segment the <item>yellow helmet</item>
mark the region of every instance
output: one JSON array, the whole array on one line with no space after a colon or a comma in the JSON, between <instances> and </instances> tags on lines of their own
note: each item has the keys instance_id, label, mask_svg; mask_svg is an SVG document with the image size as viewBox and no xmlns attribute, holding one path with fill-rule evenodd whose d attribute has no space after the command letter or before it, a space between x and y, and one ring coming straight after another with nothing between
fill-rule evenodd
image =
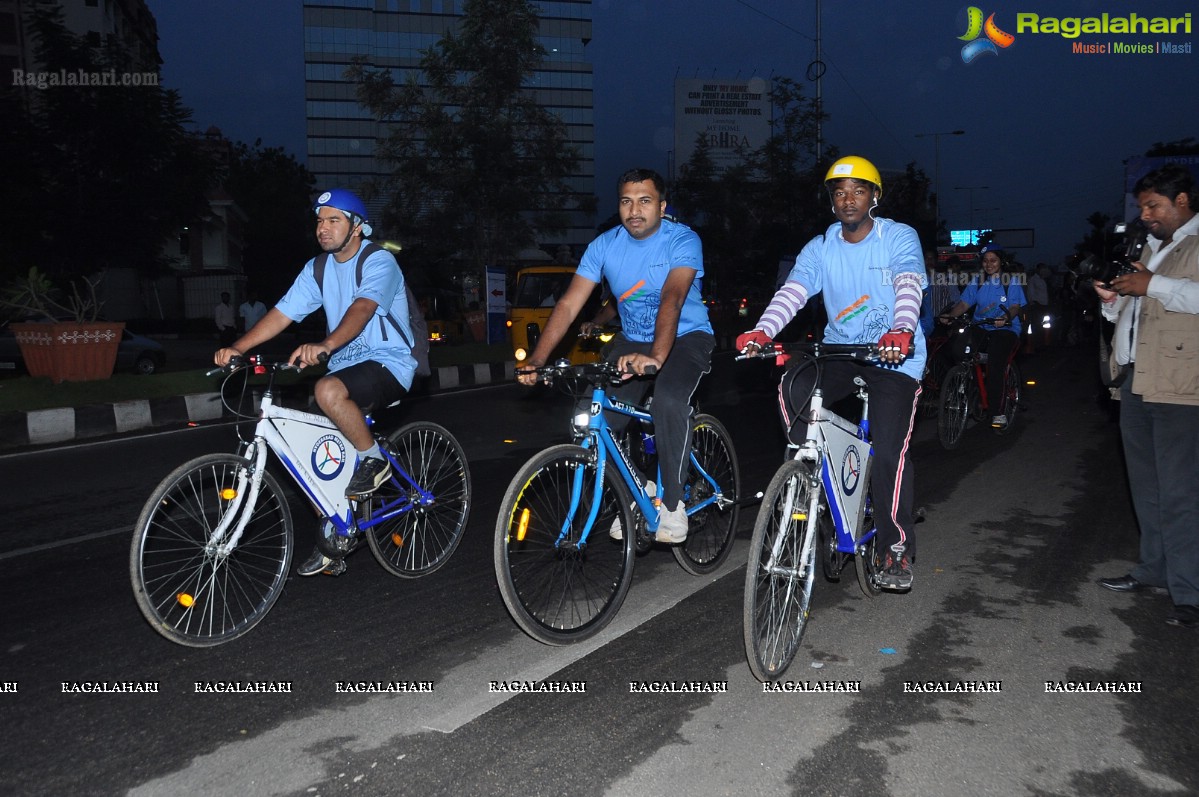
<instances>
[{"instance_id":1,"label":"yellow helmet","mask_svg":"<svg viewBox=\"0 0 1199 797\"><path fill-rule=\"evenodd\" d=\"M867 181L875 185L881 199L882 189L882 183L881 176L878 170L870 161L858 156L845 156L834 162L830 167L825 178L826 186L830 181L845 179L855 179Z\"/></svg>"}]
</instances>

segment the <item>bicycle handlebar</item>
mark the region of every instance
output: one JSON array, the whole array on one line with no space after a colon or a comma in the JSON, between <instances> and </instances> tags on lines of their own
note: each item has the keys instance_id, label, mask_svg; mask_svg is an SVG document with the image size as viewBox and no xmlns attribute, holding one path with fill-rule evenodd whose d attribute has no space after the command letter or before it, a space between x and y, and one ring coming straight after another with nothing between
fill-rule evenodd
<instances>
[{"instance_id":1,"label":"bicycle handlebar","mask_svg":"<svg viewBox=\"0 0 1199 797\"><path fill-rule=\"evenodd\" d=\"M211 376L223 373L230 374L245 368L261 368L265 371L285 371L292 370L299 371L303 367L298 364L281 361L267 361L260 355L235 355L223 366L218 367L206 372L206 376ZM327 354L322 353L321 358L322 363L326 362L328 358Z\"/></svg>"},{"instance_id":2,"label":"bicycle handlebar","mask_svg":"<svg viewBox=\"0 0 1199 797\"><path fill-rule=\"evenodd\" d=\"M610 385L616 385L623 381L626 375L636 375L621 370L613 363L605 361L575 365L564 359L532 370L537 376L538 381L551 385L555 378L571 376L583 379L594 384L605 382ZM657 369L653 366L647 366L645 375L656 375ZM529 373L528 369L520 373Z\"/></svg>"},{"instance_id":3,"label":"bicycle handlebar","mask_svg":"<svg viewBox=\"0 0 1199 797\"><path fill-rule=\"evenodd\" d=\"M820 342L783 344L776 342L771 347L754 354L738 354L734 359L739 361L743 360L764 358L769 359L789 356L792 352L802 352L811 354L814 359L829 359L833 358L852 359L864 362L876 363L880 360L877 344L837 344Z\"/></svg>"},{"instance_id":4,"label":"bicycle handlebar","mask_svg":"<svg viewBox=\"0 0 1199 797\"><path fill-rule=\"evenodd\" d=\"M578 337L583 338L598 338L605 341L621 331L621 327L605 326L597 326L587 331L580 329L578 333Z\"/></svg>"},{"instance_id":5,"label":"bicycle handlebar","mask_svg":"<svg viewBox=\"0 0 1199 797\"><path fill-rule=\"evenodd\" d=\"M963 329L974 327L992 326L1010 326L1015 317L1005 317L1005 323L1002 325L997 324L1001 317L981 319L967 320L960 316L955 317L938 317L944 318L947 325L954 326Z\"/></svg>"}]
</instances>

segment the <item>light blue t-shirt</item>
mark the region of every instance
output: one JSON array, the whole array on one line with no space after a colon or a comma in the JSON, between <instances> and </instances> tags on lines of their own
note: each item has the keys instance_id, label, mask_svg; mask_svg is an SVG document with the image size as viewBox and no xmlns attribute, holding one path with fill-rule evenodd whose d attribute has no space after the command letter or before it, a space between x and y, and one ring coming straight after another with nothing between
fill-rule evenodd
<instances>
[{"instance_id":1,"label":"light blue t-shirt","mask_svg":"<svg viewBox=\"0 0 1199 797\"><path fill-rule=\"evenodd\" d=\"M849 243L841 237L841 222L833 223L823 235L813 239L804 247L787 279L802 284L809 297L821 293L828 319L823 341L836 344L877 343L893 324L895 295L894 276L903 273L913 273L925 284L926 276L923 255L917 234L911 226L878 217L866 238L857 243ZM898 366L885 365L879 367L894 368L917 380L922 378L926 352L916 339L914 351Z\"/></svg>"},{"instance_id":2,"label":"light blue t-shirt","mask_svg":"<svg viewBox=\"0 0 1199 797\"><path fill-rule=\"evenodd\" d=\"M410 388L417 363L411 352L412 337L404 278L394 256L386 250L379 250L368 256L363 263L361 284L356 284L357 254L342 264L330 255L325 265L322 289L317 286L314 276L315 258L308 261L285 296L276 304L276 309L295 322L301 321L318 308L323 307L332 329L336 327L354 300L363 296L377 303L375 314L358 336L333 353L329 361L330 372L368 361L378 362L388 369L405 389ZM366 247L370 241L363 240L361 246Z\"/></svg>"},{"instance_id":3,"label":"light blue t-shirt","mask_svg":"<svg viewBox=\"0 0 1199 797\"><path fill-rule=\"evenodd\" d=\"M624 336L632 342L653 342L662 288L672 267L695 268L696 273L681 309L677 333L680 337L693 331L713 333L701 292L703 271L702 248L698 235L686 225L663 219L660 228L649 238L641 240L634 239L623 226L618 226L600 235L587 247L576 273L597 283L606 279L617 304Z\"/></svg>"},{"instance_id":4,"label":"light blue t-shirt","mask_svg":"<svg viewBox=\"0 0 1199 797\"><path fill-rule=\"evenodd\" d=\"M978 320L995 318L1009 306L1026 306L1026 298L1021 284L1017 281L1021 276L1000 272L983 281L984 274L976 275L962 292L961 301L974 306L972 320ZM1001 327L990 324L983 326L985 330L992 331L996 329L1010 331L1020 335L1022 325L1018 318Z\"/></svg>"}]
</instances>

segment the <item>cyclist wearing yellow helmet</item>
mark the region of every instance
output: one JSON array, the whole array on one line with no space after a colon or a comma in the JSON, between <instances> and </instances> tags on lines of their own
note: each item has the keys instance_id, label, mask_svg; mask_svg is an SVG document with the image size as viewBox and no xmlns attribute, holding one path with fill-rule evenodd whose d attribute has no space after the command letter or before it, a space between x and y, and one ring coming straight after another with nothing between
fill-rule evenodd
<instances>
[{"instance_id":1,"label":"cyclist wearing yellow helmet","mask_svg":"<svg viewBox=\"0 0 1199 797\"><path fill-rule=\"evenodd\" d=\"M877 365L835 360L824 363L822 384L827 404L854 391L854 377L861 376L870 388L869 420L874 451L871 485L879 541L887 552L882 586L901 591L911 589L914 554L913 523L913 469L908 452L925 358L925 350L913 346L913 332L917 327L926 274L921 246L914 228L874 214L884 188L878 169L867 159L850 155L834 162L825 177L836 222L803 248L784 284L779 288L754 329L739 336L735 346L744 352L763 349L815 294L821 294L829 320L824 333L824 342L844 344L878 343L881 362ZM809 396L816 376L813 368L794 367L788 371L780 383L780 413L789 429Z\"/></svg>"}]
</instances>

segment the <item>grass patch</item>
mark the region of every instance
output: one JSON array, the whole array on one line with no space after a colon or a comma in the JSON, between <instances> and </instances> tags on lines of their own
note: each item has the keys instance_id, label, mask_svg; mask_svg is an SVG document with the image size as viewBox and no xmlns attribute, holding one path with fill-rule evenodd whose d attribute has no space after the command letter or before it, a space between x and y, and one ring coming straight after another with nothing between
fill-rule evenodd
<instances>
[{"instance_id":1,"label":"grass patch","mask_svg":"<svg viewBox=\"0 0 1199 797\"><path fill-rule=\"evenodd\" d=\"M0 412L22 411L112 403L129 400L160 398L219 391L222 376L206 377L202 368L179 370L168 370L149 376L119 373L106 380L54 384L47 378L33 378L26 375L0 376ZM454 345L436 345L431 348L430 361L433 367L490 362L501 362L511 359L511 348L505 344L466 343ZM279 374L276 383L282 387L315 381L324 372L308 369L302 374Z\"/></svg>"}]
</instances>

